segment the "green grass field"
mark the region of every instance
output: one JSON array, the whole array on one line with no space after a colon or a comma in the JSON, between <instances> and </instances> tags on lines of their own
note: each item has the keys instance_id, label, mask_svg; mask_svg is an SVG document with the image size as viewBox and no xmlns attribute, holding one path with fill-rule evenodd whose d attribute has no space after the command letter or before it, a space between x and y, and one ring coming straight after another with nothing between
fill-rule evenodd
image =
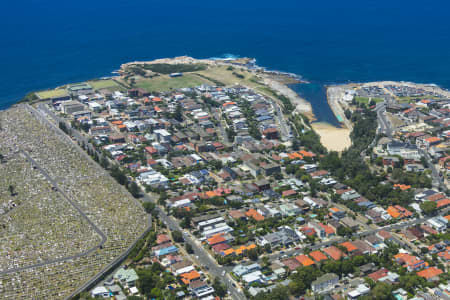
<instances>
[{"instance_id":1,"label":"green grass field","mask_svg":"<svg viewBox=\"0 0 450 300\"><path fill-rule=\"evenodd\" d=\"M68 95L67 91L64 89L52 89L54 90L49 90L38 92L35 94L41 99L45 99L55 97L59 97Z\"/></svg>"},{"instance_id":2,"label":"green grass field","mask_svg":"<svg viewBox=\"0 0 450 300\"><path fill-rule=\"evenodd\" d=\"M135 87L142 88L150 92L154 91L159 92L168 91L172 89L176 89L186 87L194 87L203 84L212 84L205 79L204 79L192 74L185 74L180 77L176 77L172 78L166 75L161 76L149 79L143 79L135 83Z\"/></svg>"},{"instance_id":3,"label":"green grass field","mask_svg":"<svg viewBox=\"0 0 450 300\"><path fill-rule=\"evenodd\" d=\"M112 79L106 79L104 80L98 80L88 81L87 83L91 85L95 90L106 89L107 89L111 91L121 91L126 90Z\"/></svg>"},{"instance_id":4,"label":"green grass field","mask_svg":"<svg viewBox=\"0 0 450 300\"><path fill-rule=\"evenodd\" d=\"M369 98L367 97L360 97L356 96L355 99L355 101L359 103L363 103L367 105L368 105L369 101ZM373 97L370 99L376 102L376 103L381 102L382 102L385 100L381 98L377 98Z\"/></svg>"},{"instance_id":5,"label":"green grass field","mask_svg":"<svg viewBox=\"0 0 450 300\"><path fill-rule=\"evenodd\" d=\"M440 99L439 97L431 96L413 96L415 97L407 96L398 96L396 100L400 103L411 103L422 100L423 99Z\"/></svg>"}]
</instances>

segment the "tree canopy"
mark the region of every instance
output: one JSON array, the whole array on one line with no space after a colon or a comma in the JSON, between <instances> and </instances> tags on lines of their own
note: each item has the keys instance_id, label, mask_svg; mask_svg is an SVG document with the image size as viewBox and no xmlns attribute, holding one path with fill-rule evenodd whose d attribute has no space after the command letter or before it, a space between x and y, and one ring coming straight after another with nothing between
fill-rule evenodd
<instances>
[{"instance_id":1,"label":"tree canopy","mask_svg":"<svg viewBox=\"0 0 450 300\"><path fill-rule=\"evenodd\" d=\"M426 201L422 203L421 202L420 207L424 214L429 215L431 215L436 212L437 204L436 202L432 201Z\"/></svg>"}]
</instances>

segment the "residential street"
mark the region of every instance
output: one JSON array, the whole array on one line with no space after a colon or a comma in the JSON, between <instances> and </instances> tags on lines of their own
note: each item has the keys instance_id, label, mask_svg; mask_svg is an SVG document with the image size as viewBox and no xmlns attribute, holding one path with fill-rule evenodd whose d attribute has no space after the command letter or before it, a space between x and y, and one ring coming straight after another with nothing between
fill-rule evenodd
<instances>
[{"instance_id":1,"label":"residential street","mask_svg":"<svg viewBox=\"0 0 450 300\"><path fill-rule=\"evenodd\" d=\"M223 272L227 272L226 268L218 265L214 259L212 258L198 241L193 239L190 234L185 234L183 230L180 226L177 221L176 221L165 213L159 206L156 206L156 210L160 218L165 225L172 231L177 230L183 232L183 237L187 243L191 244L194 251L194 256L193 260L197 260L200 264L200 266L208 267L208 272L215 277L218 277L227 287L230 292L233 299L246 299L245 295L239 289L234 286L234 282L229 275L223 276ZM151 199L147 194L143 194L142 200L146 202L150 202L157 203L157 199Z\"/></svg>"}]
</instances>

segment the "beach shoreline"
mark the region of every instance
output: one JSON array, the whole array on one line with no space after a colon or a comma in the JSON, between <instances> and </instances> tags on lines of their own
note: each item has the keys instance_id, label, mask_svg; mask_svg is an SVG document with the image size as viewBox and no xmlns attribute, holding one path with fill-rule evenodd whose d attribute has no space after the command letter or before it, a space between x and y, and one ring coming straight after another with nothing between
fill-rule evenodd
<instances>
[{"instance_id":1,"label":"beach shoreline","mask_svg":"<svg viewBox=\"0 0 450 300\"><path fill-rule=\"evenodd\" d=\"M312 108L311 103L306 100L298 95L295 91L290 88L285 84L273 79L266 77L264 80L264 84L268 86L272 89L276 91L290 100L292 104L295 108L294 112L299 113L305 115L312 122L315 118Z\"/></svg>"},{"instance_id":2,"label":"beach shoreline","mask_svg":"<svg viewBox=\"0 0 450 300\"><path fill-rule=\"evenodd\" d=\"M328 123L322 122L312 122L311 125L314 131L320 136L320 140L323 145L330 151L334 151L341 152L347 149L351 146L351 140L350 138L351 130L347 128L342 128L336 127Z\"/></svg>"}]
</instances>

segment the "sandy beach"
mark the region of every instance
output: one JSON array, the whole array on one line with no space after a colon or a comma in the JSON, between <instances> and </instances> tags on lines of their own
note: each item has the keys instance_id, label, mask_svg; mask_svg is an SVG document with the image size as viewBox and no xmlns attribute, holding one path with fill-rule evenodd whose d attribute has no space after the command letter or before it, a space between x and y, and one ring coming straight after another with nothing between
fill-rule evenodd
<instances>
[{"instance_id":1,"label":"sandy beach","mask_svg":"<svg viewBox=\"0 0 450 300\"><path fill-rule=\"evenodd\" d=\"M264 79L264 83L271 88L276 91L288 98L289 98L292 103L296 108L295 111L303 114L313 121L314 116L311 104L309 102L302 98L294 91L284 84L278 81L266 77Z\"/></svg>"},{"instance_id":2,"label":"sandy beach","mask_svg":"<svg viewBox=\"0 0 450 300\"><path fill-rule=\"evenodd\" d=\"M351 147L350 130L346 128L338 128L331 125L327 123L318 122L314 122L311 124L313 128L320 136L321 143L329 150L336 151L340 152L347 148Z\"/></svg>"}]
</instances>

